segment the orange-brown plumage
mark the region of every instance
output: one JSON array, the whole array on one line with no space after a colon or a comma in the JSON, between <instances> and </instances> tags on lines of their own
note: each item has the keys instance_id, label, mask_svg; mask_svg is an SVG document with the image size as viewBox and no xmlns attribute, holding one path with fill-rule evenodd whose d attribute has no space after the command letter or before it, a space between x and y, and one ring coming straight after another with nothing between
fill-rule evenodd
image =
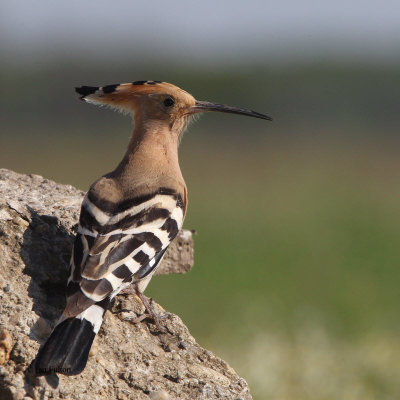
<instances>
[{"instance_id":1,"label":"orange-brown plumage","mask_svg":"<svg viewBox=\"0 0 400 400\"><path fill-rule=\"evenodd\" d=\"M105 105L128 112L135 112L139 110L148 118L154 119L166 117L159 111L158 107L153 107L158 103L154 100L158 98L172 96L176 101L177 106L176 111L172 116L179 117L183 116L186 108L195 105L195 99L188 93L182 89L174 85L164 82L148 83L153 81L147 81L143 84L125 83L101 87L94 93L83 95L81 99L90 103ZM112 87L112 92L106 89Z\"/></svg>"}]
</instances>

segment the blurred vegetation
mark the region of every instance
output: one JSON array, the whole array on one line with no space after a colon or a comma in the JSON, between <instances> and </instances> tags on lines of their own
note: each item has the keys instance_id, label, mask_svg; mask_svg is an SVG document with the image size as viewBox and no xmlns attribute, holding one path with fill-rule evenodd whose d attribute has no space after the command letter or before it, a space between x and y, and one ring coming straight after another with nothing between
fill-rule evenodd
<instances>
[{"instance_id":1,"label":"blurred vegetation","mask_svg":"<svg viewBox=\"0 0 400 400\"><path fill-rule=\"evenodd\" d=\"M398 343L400 302L399 280L400 238L399 132L400 118L397 99L400 87L400 70L397 65L318 64L285 66L263 65L239 68L185 68L172 65L126 65L66 61L54 65L18 67L2 71L0 154L1 166L22 172L39 174L86 190L94 179L115 167L124 152L132 127L128 118L78 102L71 88L82 84L97 85L146 79L165 80L185 88L197 98L251 108L275 117L273 123L237 116L209 114L191 126L180 148L182 168L189 190L189 208L185 227L195 230L195 268L189 275L160 277L152 281L147 292L167 308L181 316L199 342L222 356L248 380L257 399L395 399L400 397L400 347Z\"/></svg>"},{"instance_id":2,"label":"blurred vegetation","mask_svg":"<svg viewBox=\"0 0 400 400\"><path fill-rule=\"evenodd\" d=\"M155 79L168 81L184 88L200 99L251 107L271 114L275 118L274 131L293 132L296 136L300 132L335 135L371 132L388 135L397 133L400 120L397 97L400 86L400 71L397 65L382 65L315 63L311 65L255 65L239 67L219 66L214 65L197 67L192 65L178 66L167 63L143 65L135 61L124 64L98 61L91 63L87 61L76 62L66 59L50 64L16 65L4 66L1 72L2 91L7 95L0 99L0 117L14 129L24 129L28 121L46 130L58 123L75 133L79 127L77 122L90 123L94 133L106 126L115 129L114 119L105 113L94 109L83 112L72 91L73 87L83 84L94 85L115 81L128 82L138 79ZM222 119L215 116L202 126L214 130L220 126L230 133L242 134L243 126L234 119ZM259 125L254 121L245 121L248 132L254 132Z\"/></svg>"}]
</instances>

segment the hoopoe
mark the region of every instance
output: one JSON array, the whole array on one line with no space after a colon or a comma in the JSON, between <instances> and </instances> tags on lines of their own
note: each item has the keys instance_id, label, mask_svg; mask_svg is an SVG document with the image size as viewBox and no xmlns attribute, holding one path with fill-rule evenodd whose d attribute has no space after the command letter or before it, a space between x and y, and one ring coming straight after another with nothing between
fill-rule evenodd
<instances>
[{"instance_id":1,"label":"hoopoe","mask_svg":"<svg viewBox=\"0 0 400 400\"><path fill-rule=\"evenodd\" d=\"M39 352L35 364L36 373L40 375L56 372L72 375L79 374L85 368L92 343L101 326L104 314L113 298L122 290L132 284L136 293L161 330L157 316L143 293L153 274L159 265L167 248L182 227L187 205L187 191L178 160L178 146L183 133L191 117L199 112L214 111L246 115L271 121L268 116L250 110L204 101L196 101L192 95L174 85L158 81L136 81L132 83L116 84L100 87L82 86L75 89L81 100L98 105L106 105L124 112L132 113L134 117L134 130L124 157L116 168L93 183L83 200L78 227L70 263L70 275L66 291L67 303L63 313L51 334Z\"/></svg>"}]
</instances>

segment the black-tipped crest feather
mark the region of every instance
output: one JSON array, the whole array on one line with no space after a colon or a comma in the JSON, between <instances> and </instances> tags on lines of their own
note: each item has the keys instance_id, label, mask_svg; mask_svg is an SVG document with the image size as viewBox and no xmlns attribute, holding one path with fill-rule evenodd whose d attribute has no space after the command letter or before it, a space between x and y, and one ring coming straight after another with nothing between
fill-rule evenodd
<instances>
[{"instance_id":1,"label":"black-tipped crest feather","mask_svg":"<svg viewBox=\"0 0 400 400\"><path fill-rule=\"evenodd\" d=\"M88 95L95 93L99 88L100 87L86 86L82 86L80 87L75 87L75 91L83 97L80 98L83 98Z\"/></svg>"}]
</instances>

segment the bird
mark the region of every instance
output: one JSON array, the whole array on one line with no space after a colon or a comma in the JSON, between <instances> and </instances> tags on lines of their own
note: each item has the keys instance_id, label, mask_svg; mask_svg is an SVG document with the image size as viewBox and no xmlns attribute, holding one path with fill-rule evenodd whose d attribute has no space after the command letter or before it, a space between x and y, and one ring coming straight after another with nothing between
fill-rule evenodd
<instances>
[{"instance_id":1,"label":"bird","mask_svg":"<svg viewBox=\"0 0 400 400\"><path fill-rule=\"evenodd\" d=\"M77 232L73 246L70 264L70 273L66 289L66 306L49 337L39 351L35 361L36 375L46 375L57 372L67 375L79 375L85 368L93 341L102 324L103 317L111 302L118 293L130 286L144 304L147 314L152 317L158 329L163 330L158 316L147 297L143 294L152 276L160 264L169 245L181 229L187 208L187 188L178 162L178 146L189 121L197 114L210 111L238 114L271 121L269 116L251 110L205 101L197 101L191 94L172 84L159 81L134 81L133 83L113 84L100 87L82 86L75 88L80 100L91 104L109 107L133 115L134 129L122 160L113 171L102 176L91 185L82 202Z\"/></svg>"}]
</instances>

